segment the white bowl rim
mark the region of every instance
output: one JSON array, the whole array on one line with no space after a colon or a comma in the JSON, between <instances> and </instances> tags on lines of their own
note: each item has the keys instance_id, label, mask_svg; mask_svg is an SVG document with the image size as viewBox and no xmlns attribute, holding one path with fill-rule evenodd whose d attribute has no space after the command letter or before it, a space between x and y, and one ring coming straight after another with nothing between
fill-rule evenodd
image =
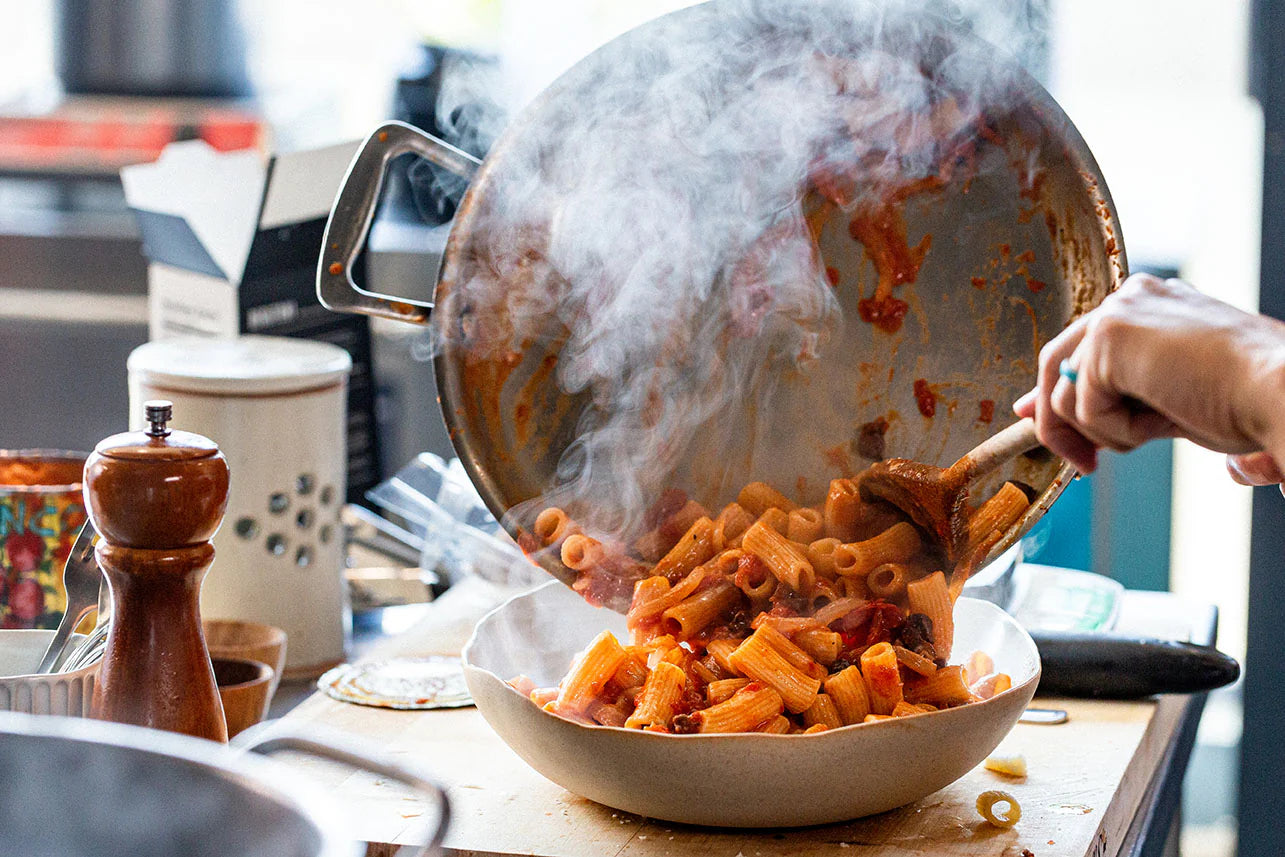
<instances>
[{"instance_id":1,"label":"white bowl rim","mask_svg":"<svg viewBox=\"0 0 1285 857\"><path fill-rule=\"evenodd\" d=\"M101 656L86 666L74 671L68 672L34 673L26 674L0 675L0 683L22 681L26 682L37 681L46 681L52 679L64 679L86 675L100 668ZM19 633L23 635L39 635L48 634L51 640L56 631L49 629L0 629L0 637L8 633ZM85 638L87 635L73 633L73 637Z\"/></svg>"},{"instance_id":2,"label":"white bowl rim","mask_svg":"<svg viewBox=\"0 0 1285 857\"><path fill-rule=\"evenodd\" d=\"M959 599L993 612L1016 628L1030 643L1035 655L1035 671L1028 679L988 699L951 708L866 723L855 723L814 733L779 734L754 732L734 733L684 734L666 733L584 722L560 716L533 704L505 679L471 662L471 653L478 638L478 632L490 619L517 600L534 597L545 589L566 585L556 580L551 580L534 588L515 594L485 614L476 624L461 652L461 660L465 670L480 673L503 684L505 689L523 699L542 716L585 729L633 735L642 740L702 740L739 741L812 739L821 742L850 734L859 728L868 733L874 729L903 728L922 718L962 717L961 711L979 711L1037 684L1042 674L1042 664L1034 641L1024 627L998 606L988 601L963 596Z\"/></svg>"}]
</instances>

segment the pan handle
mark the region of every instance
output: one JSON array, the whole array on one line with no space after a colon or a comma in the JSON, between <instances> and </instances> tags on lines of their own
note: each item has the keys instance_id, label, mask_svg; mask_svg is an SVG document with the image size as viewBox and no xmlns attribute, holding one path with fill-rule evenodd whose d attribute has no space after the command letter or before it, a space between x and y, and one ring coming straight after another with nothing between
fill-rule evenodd
<instances>
[{"instance_id":1,"label":"pan handle","mask_svg":"<svg viewBox=\"0 0 1285 857\"><path fill-rule=\"evenodd\" d=\"M358 288L352 277L352 266L363 246L372 222L388 163L401 154L412 152L466 179L472 179L481 163L477 158L405 123L391 120L375 129L359 148L343 180L327 223L317 273L317 292L320 302L331 310L369 315L422 324L427 322L433 304L392 297Z\"/></svg>"},{"instance_id":2,"label":"pan handle","mask_svg":"<svg viewBox=\"0 0 1285 857\"><path fill-rule=\"evenodd\" d=\"M344 746L346 741L318 730L316 736L281 730L280 721L267 721L254 726L237 736L231 743L234 748L267 756L282 751L296 751L346 765L358 770L387 777L408 785L429 797L436 806L438 814L434 830L419 852L422 857L439 854L451 818L451 805L445 789L424 776L414 773L403 766L384 761L357 748Z\"/></svg>"}]
</instances>

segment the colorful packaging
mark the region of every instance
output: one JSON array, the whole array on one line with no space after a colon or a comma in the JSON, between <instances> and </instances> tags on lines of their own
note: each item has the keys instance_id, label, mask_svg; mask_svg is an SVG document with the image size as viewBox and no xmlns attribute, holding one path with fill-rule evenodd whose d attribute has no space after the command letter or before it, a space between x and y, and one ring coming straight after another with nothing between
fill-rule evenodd
<instances>
[{"instance_id":1,"label":"colorful packaging","mask_svg":"<svg viewBox=\"0 0 1285 857\"><path fill-rule=\"evenodd\" d=\"M76 453L27 450L23 451L0 451L0 629L56 628L65 610L66 597L62 579L64 566L73 544L86 519L81 484L85 455Z\"/></svg>"}]
</instances>

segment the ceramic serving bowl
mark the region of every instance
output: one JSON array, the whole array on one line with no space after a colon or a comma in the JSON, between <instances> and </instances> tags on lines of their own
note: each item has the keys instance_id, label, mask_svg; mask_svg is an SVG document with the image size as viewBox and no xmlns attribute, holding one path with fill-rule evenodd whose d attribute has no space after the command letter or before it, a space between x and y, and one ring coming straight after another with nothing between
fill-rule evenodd
<instances>
[{"instance_id":1,"label":"ceramic serving bowl","mask_svg":"<svg viewBox=\"0 0 1285 857\"><path fill-rule=\"evenodd\" d=\"M71 673L33 674L55 632L51 630L0 630L0 710L34 714L50 714L77 717L88 716L101 661ZM82 635L75 635L73 642L80 640Z\"/></svg>"},{"instance_id":2,"label":"ceramic serving bowl","mask_svg":"<svg viewBox=\"0 0 1285 857\"><path fill-rule=\"evenodd\" d=\"M592 607L560 583L552 582L508 600L481 620L463 653L466 680L478 708L498 735L538 772L572 792L614 808L666 821L728 827L791 827L844 821L900 807L950 784L983 760L1011 729L1033 696L1040 673L1039 653L1029 635L1004 612L990 603L962 597L956 605L956 651L961 658L980 648L993 656L997 668L1013 677L1013 688L989 700L930 714L846 727L813 735L668 735L575 723L543 711L505 682L522 673L544 686L556 685L577 652L605 627L626 640L624 616Z\"/></svg>"}]
</instances>

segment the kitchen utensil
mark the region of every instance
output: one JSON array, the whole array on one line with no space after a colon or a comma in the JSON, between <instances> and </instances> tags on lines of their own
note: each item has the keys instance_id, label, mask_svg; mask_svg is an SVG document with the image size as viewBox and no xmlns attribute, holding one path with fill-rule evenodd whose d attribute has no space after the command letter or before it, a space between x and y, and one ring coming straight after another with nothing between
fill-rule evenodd
<instances>
[{"instance_id":1,"label":"kitchen utensil","mask_svg":"<svg viewBox=\"0 0 1285 857\"><path fill-rule=\"evenodd\" d=\"M77 717L88 717L94 688L99 673L100 659L95 659L83 665L62 664L58 672L37 671L38 661L55 632L49 630L23 629L19 630L0 630L0 712L10 712ZM74 634L69 639L73 645L85 640L84 635Z\"/></svg>"},{"instance_id":2,"label":"kitchen utensil","mask_svg":"<svg viewBox=\"0 0 1285 857\"><path fill-rule=\"evenodd\" d=\"M0 626L7 629L26 628L56 628L62 617L66 598L62 579L63 559L71 548L77 530L85 520L81 487L84 453L44 450L0 451Z\"/></svg>"},{"instance_id":3,"label":"kitchen utensil","mask_svg":"<svg viewBox=\"0 0 1285 857\"><path fill-rule=\"evenodd\" d=\"M262 721L267 713L271 698L271 691L274 681L274 669L269 665L253 659L212 656L212 665L221 701L229 739Z\"/></svg>"},{"instance_id":4,"label":"kitchen utensil","mask_svg":"<svg viewBox=\"0 0 1285 857\"><path fill-rule=\"evenodd\" d=\"M0 842L0 853L68 857L139 857L143 855L183 855L187 857L355 857L365 851L335 820L340 816L327 797L287 767L255 755L293 750L351 765L382 778L396 779L427 795L438 810L432 827L424 827L429 853L436 853L449 819L449 802L440 788L405 764L394 766L365 751L327 736L324 741L267 724L239 737L240 753L189 737L116 724L88 723L67 719L0 715Z\"/></svg>"},{"instance_id":5,"label":"kitchen utensil","mask_svg":"<svg viewBox=\"0 0 1285 857\"><path fill-rule=\"evenodd\" d=\"M283 673L286 678L314 678L343 659L350 620L342 576L344 544L339 518L345 495L346 454L346 384L353 362L345 350L330 344L292 338L247 336L231 340L180 338L150 342L133 351L128 362L132 413L137 413L143 400L160 397L175 401L177 426L216 440L235 475L228 498L227 524L212 540L219 559L202 589L202 609L208 617L264 623L285 630L289 641ZM351 424L354 431L364 430L360 421Z\"/></svg>"},{"instance_id":6,"label":"kitchen utensil","mask_svg":"<svg viewBox=\"0 0 1285 857\"><path fill-rule=\"evenodd\" d=\"M64 651L71 642L71 633L90 611L97 609L103 576L94 555L94 541L97 534L87 520L77 537L67 558L63 573L63 582L67 600L63 616L36 671L41 673L53 671L54 665L63 659Z\"/></svg>"},{"instance_id":7,"label":"kitchen utensil","mask_svg":"<svg viewBox=\"0 0 1285 857\"><path fill-rule=\"evenodd\" d=\"M1082 633L1036 630L1032 635L1041 657L1043 672L1039 690L1042 695L1121 699L1131 699L1166 693L1201 693L1231 684L1239 678L1241 668L1235 660L1212 647L1178 641L1143 638L1111 633Z\"/></svg>"},{"instance_id":8,"label":"kitchen utensil","mask_svg":"<svg viewBox=\"0 0 1285 857\"><path fill-rule=\"evenodd\" d=\"M92 713L95 718L168 730L219 741L227 741L223 714L202 632L199 608L201 582L215 555L209 540L219 528L228 498L228 464L213 441L199 435L168 429L173 404L163 400L145 402L148 431L116 434L100 442L85 464L85 499L91 522L102 538L95 555L108 580L112 596L112 616L100 678L95 690Z\"/></svg>"},{"instance_id":9,"label":"kitchen utensil","mask_svg":"<svg viewBox=\"0 0 1285 857\"><path fill-rule=\"evenodd\" d=\"M269 665L273 670L268 697L269 703L279 683L281 673L284 667L289 638L282 629L261 623L240 620L204 619L202 624L208 650L212 658L224 657L256 661Z\"/></svg>"},{"instance_id":10,"label":"kitchen utensil","mask_svg":"<svg viewBox=\"0 0 1285 857\"><path fill-rule=\"evenodd\" d=\"M102 655L106 648L106 644L110 629L110 620L101 620L89 634L82 637L75 644L58 671L65 673L78 670L101 659ZM73 641L77 640L74 635Z\"/></svg>"},{"instance_id":11,"label":"kitchen utensil","mask_svg":"<svg viewBox=\"0 0 1285 857\"><path fill-rule=\"evenodd\" d=\"M640 508L671 487L717 509L744 483L762 479L812 504L828 480L888 456L941 464L955 461L991 433L990 421L1033 385L1038 349L1070 321L1095 306L1125 278L1126 265L1116 213L1099 170L1082 138L1049 94L991 46L929 17L872 26L855 4L742 3L716 0L673 13L622 35L573 67L510 125L483 164L409 127L391 122L376 129L356 155L330 217L318 269L318 295L330 308L431 325L441 409L460 459L491 511L518 537L545 502L574 501L605 531L631 538ZM845 323L787 341L798 353L772 352L729 382L734 393L703 400L698 382L714 384L738 352L777 340L740 336L737 321L753 329L776 293L737 290L739 264L770 253L781 206L799 223L829 203L807 158L786 150L776 108L824 88L829 59L871 69L930 67L944 56L1003 83L998 101L983 108L996 124L958 160L977 168L942 169L924 180L942 181L928 197L910 197L879 224L906 237L885 247L842 217L811 222L820 259L801 278L823 268ZM387 163L409 151L472 180L445 248L433 306L358 289L352 275ZM597 371L588 357L610 359L640 327L636 310L672 306L680 295L645 291L651 282L709 268L708 300L683 315L708 326L676 327L676 335L624 364ZM713 260L698 254L707 231L696 227L642 259L647 241L628 241L640 215L672 200L673 222L753 224L763 239ZM1053 457L1020 457L995 470L977 491L1014 479L1034 488L1034 503L993 549L1002 553L1037 521L1072 476L1071 468ZM723 156L718 130L758 129L753 111L735 112L749 92L770 91L761 130L745 157ZM796 194L770 211L752 208L754 182L788 157ZM872 295L905 280L903 318L872 313ZM869 95L866 109L896 124L896 112L879 100L899 91L857 81L850 86ZM653 365L659 373L655 395L618 396L617 379L645 378ZM754 57L789 44L801 32L799 52L764 71ZM745 195L712 198L726 208L705 210L711 174ZM638 197L638 182L660 174L670 195ZM874 162L913 167L917 158L875 150ZM870 42L905 29L912 34L897 50ZM799 87L772 81L821 67ZM941 117L903 123L911 138ZM687 265L681 239L691 241L702 265ZM567 576L552 555L538 557L552 573ZM906 256L902 270L889 270L889 254ZM679 401L691 406L691 419L674 417ZM921 78L916 92L937 91Z\"/></svg>"},{"instance_id":12,"label":"kitchen utensil","mask_svg":"<svg viewBox=\"0 0 1285 857\"><path fill-rule=\"evenodd\" d=\"M553 581L508 601L481 620L463 653L466 680L477 707L499 736L537 771L576 794L628 812L681 823L738 827L801 826L841 821L885 811L923 797L957 779L988 755L1017 721L1033 695L1040 671L1038 653L1026 632L996 606L965 597L956 602L956 651L965 656L978 648L992 654L997 669L1011 675L1014 688L985 701L918 716L844 727L813 735L670 735L576 723L546 712L505 682L523 673L542 686L556 685L577 652L605 627L622 636L627 634L623 616L589 606L578 595Z\"/></svg>"},{"instance_id":13,"label":"kitchen utensil","mask_svg":"<svg viewBox=\"0 0 1285 857\"><path fill-rule=\"evenodd\" d=\"M1016 422L987 439L945 469L903 459L895 459L874 463L860 482L862 495L889 502L900 509L926 531L935 535L951 563L965 559L967 515L965 505L973 483L1014 458L1039 446L1034 420L1027 418Z\"/></svg>"}]
</instances>

